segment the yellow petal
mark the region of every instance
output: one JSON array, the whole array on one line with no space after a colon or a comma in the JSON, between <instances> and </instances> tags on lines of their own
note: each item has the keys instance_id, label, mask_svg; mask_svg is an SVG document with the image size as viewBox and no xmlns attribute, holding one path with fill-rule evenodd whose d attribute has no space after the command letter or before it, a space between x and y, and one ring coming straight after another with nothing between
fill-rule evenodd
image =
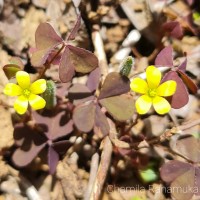
<instances>
[{"instance_id":1,"label":"yellow petal","mask_svg":"<svg viewBox=\"0 0 200 200\"><path fill-rule=\"evenodd\" d=\"M45 107L46 103L46 101L41 97L39 95L31 94L29 97L29 102L32 108L35 110L41 109Z\"/></svg>"},{"instance_id":2,"label":"yellow petal","mask_svg":"<svg viewBox=\"0 0 200 200\"><path fill-rule=\"evenodd\" d=\"M167 81L161 84L157 89L157 94L160 96L170 96L174 94L176 90L176 87L177 85L175 81L170 80L168 81Z\"/></svg>"},{"instance_id":3,"label":"yellow petal","mask_svg":"<svg viewBox=\"0 0 200 200\"><path fill-rule=\"evenodd\" d=\"M46 80L44 79L40 79L31 84L30 89L31 93L35 94L39 94L43 93L46 89Z\"/></svg>"},{"instance_id":4,"label":"yellow petal","mask_svg":"<svg viewBox=\"0 0 200 200\"><path fill-rule=\"evenodd\" d=\"M171 108L170 104L169 103L165 98L157 96L157 98L156 96L153 100L153 106L155 110L158 114L165 114L169 112Z\"/></svg>"},{"instance_id":5,"label":"yellow petal","mask_svg":"<svg viewBox=\"0 0 200 200\"><path fill-rule=\"evenodd\" d=\"M3 92L5 92L3 93L9 96L16 96L21 95L22 91L22 89L17 85L13 83L10 83L6 84L6 85Z\"/></svg>"},{"instance_id":6,"label":"yellow petal","mask_svg":"<svg viewBox=\"0 0 200 200\"><path fill-rule=\"evenodd\" d=\"M161 79L161 72L154 66L150 66L148 67L147 67L146 71L147 81L149 88L154 89L158 87L160 83Z\"/></svg>"},{"instance_id":7,"label":"yellow petal","mask_svg":"<svg viewBox=\"0 0 200 200\"><path fill-rule=\"evenodd\" d=\"M16 100L14 104L14 109L15 109L17 113L22 114L23 114L27 111L28 105L28 99L21 95L22 96L19 96Z\"/></svg>"},{"instance_id":8,"label":"yellow petal","mask_svg":"<svg viewBox=\"0 0 200 200\"><path fill-rule=\"evenodd\" d=\"M145 95L143 95L137 99L135 104L137 112L140 114L145 114L149 111L152 104L152 100L149 96Z\"/></svg>"},{"instance_id":9,"label":"yellow petal","mask_svg":"<svg viewBox=\"0 0 200 200\"><path fill-rule=\"evenodd\" d=\"M22 71L18 71L16 74L16 78L18 83L21 88L25 89L29 88L30 84L30 75L26 72Z\"/></svg>"},{"instance_id":10,"label":"yellow petal","mask_svg":"<svg viewBox=\"0 0 200 200\"><path fill-rule=\"evenodd\" d=\"M138 78L134 78L131 82L130 87L132 91L142 94L145 94L146 93L148 89L148 85L147 85L146 81L142 80L144 79Z\"/></svg>"}]
</instances>

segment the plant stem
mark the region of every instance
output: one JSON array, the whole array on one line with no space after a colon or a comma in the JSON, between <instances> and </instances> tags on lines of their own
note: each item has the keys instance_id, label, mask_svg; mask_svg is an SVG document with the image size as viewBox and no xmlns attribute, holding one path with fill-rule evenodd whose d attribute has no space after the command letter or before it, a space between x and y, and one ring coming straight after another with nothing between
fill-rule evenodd
<instances>
[{"instance_id":1,"label":"plant stem","mask_svg":"<svg viewBox=\"0 0 200 200\"><path fill-rule=\"evenodd\" d=\"M183 131L192 127L200 124L200 119L195 119L197 120L194 120L190 122L184 124L176 127L178 129L182 130Z\"/></svg>"},{"instance_id":2,"label":"plant stem","mask_svg":"<svg viewBox=\"0 0 200 200\"><path fill-rule=\"evenodd\" d=\"M128 134L130 132L134 125L136 125L138 123L139 115L137 112L136 115L134 122L133 120L131 124L124 132L124 134Z\"/></svg>"},{"instance_id":3,"label":"plant stem","mask_svg":"<svg viewBox=\"0 0 200 200\"><path fill-rule=\"evenodd\" d=\"M196 120L186 123L182 125L173 127L169 130L165 132L157 138L152 138L154 139L147 140L147 143L150 145L154 145L164 141L168 139L174 135L174 131L175 132L183 131L190 128L194 126L196 126L200 124L200 119L196 119ZM138 148L138 144L134 144L133 146L132 144L132 148L139 150L137 149L139 149L149 147L147 146L141 146Z\"/></svg>"},{"instance_id":4,"label":"plant stem","mask_svg":"<svg viewBox=\"0 0 200 200\"><path fill-rule=\"evenodd\" d=\"M132 52L135 56L136 58L141 59L143 57L138 51L136 47L132 47Z\"/></svg>"},{"instance_id":5,"label":"plant stem","mask_svg":"<svg viewBox=\"0 0 200 200\"><path fill-rule=\"evenodd\" d=\"M177 126L175 127L179 126L179 124L177 118L171 110L169 113L168 113L174 124L174 126Z\"/></svg>"},{"instance_id":6,"label":"plant stem","mask_svg":"<svg viewBox=\"0 0 200 200\"><path fill-rule=\"evenodd\" d=\"M64 43L62 46L58 51L48 63L47 61L44 65L44 68L37 78L38 79L42 78L47 70L47 68L48 70L51 64L56 58L64 48L66 46Z\"/></svg>"}]
</instances>

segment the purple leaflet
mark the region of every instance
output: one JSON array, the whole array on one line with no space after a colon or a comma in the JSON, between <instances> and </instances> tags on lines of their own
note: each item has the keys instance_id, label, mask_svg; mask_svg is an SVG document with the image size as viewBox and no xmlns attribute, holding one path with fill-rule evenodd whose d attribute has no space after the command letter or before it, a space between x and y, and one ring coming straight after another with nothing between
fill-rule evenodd
<instances>
[{"instance_id":1,"label":"purple leaflet","mask_svg":"<svg viewBox=\"0 0 200 200\"><path fill-rule=\"evenodd\" d=\"M88 77L87 83L86 84L87 86L90 90L92 92L96 90L98 88L101 76L100 68L97 68L91 72Z\"/></svg>"},{"instance_id":2,"label":"purple leaflet","mask_svg":"<svg viewBox=\"0 0 200 200\"><path fill-rule=\"evenodd\" d=\"M48 49L53 48L58 45L62 43L63 41L61 37L57 34L52 26L48 23L41 23L38 27L36 31L35 36L36 48L40 50L44 49Z\"/></svg>"},{"instance_id":3,"label":"purple leaflet","mask_svg":"<svg viewBox=\"0 0 200 200\"><path fill-rule=\"evenodd\" d=\"M72 62L76 71L82 73L88 73L92 71L99 66L97 57L92 53L89 51L82 48L76 47L69 45L67 45L70 51L70 57L72 60Z\"/></svg>"},{"instance_id":4,"label":"purple leaflet","mask_svg":"<svg viewBox=\"0 0 200 200\"><path fill-rule=\"evenodd\" d=\"M177 160L172 160L174 161L170 161L163 165L160 171L161 177L165 182L169 183L173 181L179 176L183 174L192 168L192 165L191 164L182 162Z\"/></svg>"},{"instance_id":5,"label":"purple leaflet","mask_svg":"<svg viewBox=\"0 0 200 200\"><path fill-rule=\"evenodd\" d=\"M200 147L200 140L193 137L194 136L188 135L187 137L187 135L183 138L174 136L173 140L171 140L170 144L171 148L173 151L182 155L189 160L190 160L194 163L199 163L200 161L200 153L199 155ZM195 147L196 148L191 148L191 147Z\"/></svg>"},{"instance_id":6,"label":"purple leaflet","mask_svg":"<svg viewBox=\"0 0 200 200\"><path fill-rule=\"evenodd\" d=\"M68 117L65 112L61 112L59 113L55 116L48 117L40 115L36 112L33 113L34 119L35 119L37 124L43 124L47 126L48 128L44 130L43 129L44 133L49 140L53 141L59 138L67 135L71 133L73 129L73 124L72 120L68 120Z\"/></svg>"},{"instance_id":7,"label":"purple leaflet","mask_svg":"<svg viewBox=\"0 0 200 200\"><path fill-rule=\"evenodd\" d=\"M103 136L107 135L109 131L109 127L106 116L105 115L101 110L98 104L96 106L93 101L90 102L86 102L79 105L74 109L73 118L75 124L77 128L81 131L85 132L89 132L94 128L100 130Z\"/></svg>"},{"instance_id":8,"label":"purple leaflet","mask_svg":"<svg viewBox=\"0 0 200 200\"><path fill-rule=\"evenodd\" d=\"M176 81L177 85L177 87L176 91L174 95L166 99L168 99L169 100L172 107L173 108L178 109L182 107L188 103L189 99L189 97L187 89L185 85L182 80L175 71L170 71L166 74L165 74L162 80L162 83L169 80L173 80Z\"/></svg>"},{"instance_id":9,"label":"purple leaflet","mask_svg":"<svg viewBox=\"0 0 200 200\"><path fill-rule=\"evenodd\" d=\"M49 144L48 153L48 160L49 170L52 175L55 172L57 165L59 161L59 157L61 157L58 155L63 155L72 145L72 143L71 142L67 140L65 140L61 141L53 142L50 146Z\"/></svg>"},{"instance_id":10,"label":"purple leaflet","mask_svg":"<svg viewBox=\"0 0 200 200\"><path fill-rule=\"evenodd\" d=\"M178 70L179 70L184 73L185 73L187 64L187 58L185 58L185 60L178 66Z\"/></svg>"},{"instance_id":11,"label":"purple leaflet","mask_svg":"<svg viewBox=\"0 0 200 200\"><path fill-rule=\"evenodd\" d=\"M187 84L188 89L194 94L196 94L198 89L197 85L183 72L181 70L177 70L177 71L179 74L181 78L185 84L186 86Z\"/></svg>"},{"instance_id":12,"label":"purple leaflet","mask_svg":"<svg viewBox=\"0 0 200 200\"><path fill-rule=\"evenodd\" d=\"M177 21L172 21L168 22L167 21L164 25L163 23L163 29L168 32L169 32L170 36L175 38L180 39L183 37L183 30L179 22Z\"/></svg>"},{"instance_id":13,"label":"purple leaflet","mask_svg":"<svg viewBox=\"0 0 200 200\"><path fill-rule=\"evenodd\" d=\"M155 65L158 67L172 67L173 65L173 50L171 46L167 46L169 47L166 47L160 51L160 52L157 56L155 60Z\"/></svg>"},{"instance_id":14,"label":"purple leaflet","mask_svg":"<svg viewBox=\"0 0 200 200\"><path fill-rule=\"evenodd\" d=\"M36 50L35 52L34 50L32 57L31 56L31 61L32 65L38 67L44 64L48 58L48 57L53 51L57 46L63 42L62 38L59 36L58 35L53 28L49 23L43 23L38 26L38 27L35 34Z\"/></svg>"},{"instance_id":15,"label":"purple leaflet","mask_svg":"<svg viewBox=\"0 0 200 200\"><path fill-rule=\"evenodd\" d=\"M96 113L95 118L95 127L96 127L101 130L101 131L103 135L104 136L108 134L109 132L110 127L109 126L107 119L107 118L103 112L101 111L100 106L97 105L96 108L95 115Z\"/></svg>"},{"instance_id":16,"label":"purple leaflet","mask_svg":"<svg viewBox=\"0 0 200 200\"><path fill-rule=\"evenodd\" d=\"M200 168L191 164L180 161L173 160L168 162L162 166L160 171L161 175L161 177L165 182L170 183L170 187L173 188L180 188L178 189L172 190L171 194L175 199L180 200L190 200L194 194L199 196L200 187L199 183L200 175Z\"/></svg>"},{"instance_id":17,"label":"purple leaflet","mask_svg":"<svg viewBox=\"0 0 200 200\"><path fill-rule=\"evenodd\" d=\"M89 132L93 129L94 125L95 117L95 107L94 102L87 102L85 103L80 105L75 108L74 111L73 116L73 120L77 128L81 131L85 132Z\"/></svg>"},{"instance_id":18,"label":"purple leaflet","mask_svg":"<svg viewBox=\"0 0 200 200\"><path fill-rule=\"evenodd\" d=\"M14 139L18 147L12 156L12 159L15 165L19 167L22 167L28 165L37 155L41 150L45 147L46 137L38 131L30 128L30 127L21 123L21 124L16 125L14 131Z\"/></svg>"},{"instance_id":19,"label":"purple leaflet","mask_svg":"<svg viewBox=\"0 0 200 200\"><path fill-rule=\"evenodd\" d=\"M58 164L59 159L59 155L54 149L52 146L49 146L48 151L48 164L50 168L50 170L49 170L52 175L54 172L55 172L57 164Z\"/></svg>"},{"instance_id":20,"label":"purple leaflet","mask_svg":"<svg viewBox=\"0 0 200 200\"><path fill-rule=\"evenodd\" d=\"M119 121L125 121L129 119L133 116L134 112L134 100L131 95L127 94L123 94L121 95L105 98L100 100L100 104L105 107L109 114L115 119Z\"/></svg>"},{"instance_id":21,"label":"purple leaflet","mask_svg":"<svg viewBox=\"0 0 200 200\"><path fill-rule=\"evenodd\" d=\"M101 90L99 97L99 99L101 99L114 96L120 95L126 93L130 91L130 82L128 78L124 76L122 76L118 73L116 72L112 72L107 75Z\"/></svg>"},{"instance_id":22,"label":"purple leaflet","mask_svg":"<svg viewBox=\"0 0 200 200\"><path fill-rule=\"evenodd\" d=\"M70 53L69 48L66 47L62 55L61 60L59 67L59 76L61 81L63 82L67 82L71 81L71 80L75 73L75 69L71 59L70 57Z\"/></svg>"}]
</instances>

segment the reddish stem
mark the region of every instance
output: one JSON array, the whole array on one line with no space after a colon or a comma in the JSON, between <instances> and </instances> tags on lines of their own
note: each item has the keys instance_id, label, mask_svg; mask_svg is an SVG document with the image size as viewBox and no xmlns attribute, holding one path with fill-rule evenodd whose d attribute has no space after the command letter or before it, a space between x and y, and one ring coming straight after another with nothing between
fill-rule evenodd
<instances>
[{"instance_id":1,"label":"reddish stem","mask_svg":"<svg viewBox=\"0 0 200 200\"><path fill-rule=\"evenodd\" d=\"M38 79L42 78L47 70L47 68L48 70L51 64L57 57L60 53L65 47L67 45L63 44L62 46L58 51L48 63L47 61L44 65L45 67L44 68L37 78Z\"/></svg>"}]
</instances>

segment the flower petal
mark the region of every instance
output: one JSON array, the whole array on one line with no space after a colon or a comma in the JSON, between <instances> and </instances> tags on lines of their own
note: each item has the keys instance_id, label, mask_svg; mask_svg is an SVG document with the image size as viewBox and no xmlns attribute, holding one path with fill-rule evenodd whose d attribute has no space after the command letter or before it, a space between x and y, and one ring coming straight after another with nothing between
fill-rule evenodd
<instances>
[{"instance_id":1,"label":"flower petal","mask_svg":"<svg viewBox=\"0 0 200 200\"><path fill-rule=\"evenodd\" d=\"M164 96L168 97L166 96L171 96L175 93L177 84L176 83L175 81L174 81L171 80L167 81L161 84L157 89L157 94L160 96Z\"/></svg>"},{"instance_id":2,"label":"flower petal","mask_svg":"<svg viewBox=\"0 0 200 200\"><path fill-rule=\"evenodd\" d=\"M46 101L41 97L39 95L31 94L29 97L29 102L32 108L35 110L41 109L45 107L46 103Z\"/></svg>"},{"instance_id":3,"label":"flower petal","mask_svg":"<svg viewBox=\"0 0 200 200\"><path fill-rule=\"evenodd\" d=\"M169 103L165 98L157 96L157 98L156 96L153 100L153 106L155 110L158 114L165 114L169 112L171 108L170 104Z\"/></svg>"},{"instance_id":4,"label":"flower petal","mask_svg":"<svg viewBox=\"0 0 200 200\"><path fill-rule=\"evenodd\" d=\"M9 96L16 96L21 95L22 91L22 89L17 85L13 83L10 83L6 84L6 85L3 92L5 92L3 93Z\"/></svg>"},{"instance_id":5,"label":"flower petal","mask_svg":"<svg viewBox=\"0 0 200 200\"><path fill-rule=\"evenodd\" d=\"M140 114L145 114L149 111L152 104L152 100L149 96L145 95L143 95L137 99L135 104L137 112Z\"/></svg>"},{"instance_id":6,"label":"flower petal","mask_svg":"<svg viewBox=\"0 0 200 200\"><path fill-rule=\"evenodd\" d=\"M148 66L146 70L147 81L149 88L154 89L158 87L160 83L161 79L161 73L158 68L157 68L154 66Z\"/></svg>"},{"instance_id":7,"label":"flower petal","mask_svg":"<svg viewBox=\"0 0 200 200\"><path fill-rule=\"evenodd\" d=\"M22 95L20 96L16 99L16 100L14 104L14 108L18 114L23 114L27 111L28 105L28 99Z\"/></svg>"},{"instance_id":8,"label":"flower petal","mask_svg":"<svg viewBox=\"0 0 200 200\"><path fill-rule=\"evenodd\" d=\"M130 87L132 91L142 94L145 94L147 92L148 88L147 82L140 78L134 78L131 82Z\"/></svg>"},{"instance_id":9,"label":"flower petal","mask_svg":"<svg viewBox=\"0 0 200 200\"><path fill-rule=\"evenodd\" d=\"M23 71L18 71L16 74L16 78L18 83L21 88L26 89L30 86L30 76L27 72Z\"/></svg>"},{"instance_id":10,"label":"flower petal","mask_svg":"<svg viewBox=\"0 0 200 200\"><path fill-rule=\"evenodd\" d=\"M46 80L44 79L40 79L31 84L30 89L31 93L35 94L39 94L43 93L46 89Z\"/></svg>"}]
</instances>

